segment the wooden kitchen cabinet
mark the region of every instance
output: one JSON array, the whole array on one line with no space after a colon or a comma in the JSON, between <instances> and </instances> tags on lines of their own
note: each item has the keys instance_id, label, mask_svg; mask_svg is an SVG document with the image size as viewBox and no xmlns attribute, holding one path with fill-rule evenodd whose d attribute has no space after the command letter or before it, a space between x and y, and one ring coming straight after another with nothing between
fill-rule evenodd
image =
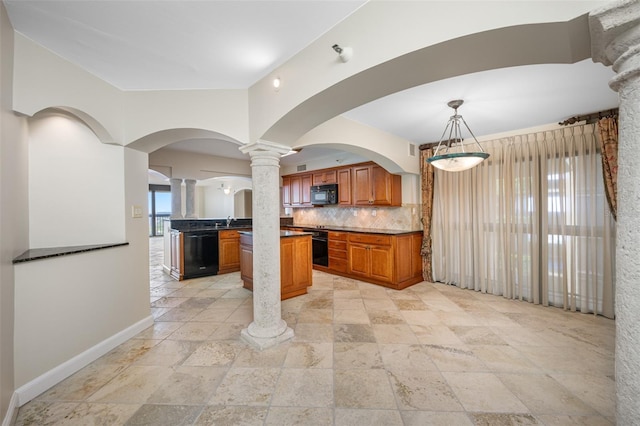
<instances>
[{"instance_id":1,"label":"wooden kitchen cabinet","mask_svg":"<svg viewBox=\"0 0 640 426\"><path fill-rule=\"evenodd\" d=\"M338 201L339 205L352 205L352 194L351 173L351 169L349 166L348 168L337 169L338 196Z\"/></svg>"},{"instance_id":2,"label":"wooden kitchen cabinet","mask_svg":"<svg viewBox=\"0 0 640 426\"><path fill-rule=\"evenodd\" d=\"M291 178L287 176L283 176L282 179L282 203L284 207L290 207L292 206L291 199Z\"/></svg>"},{"instance_id":3,"label":"wooden kitchen cabinet","mask_svg":"<svg viewBox=\"0 0 640 426\"><path fill-rule=\"evenodd\" d=\"M348 269L347 234L344 232L340 232L330 231L328 234L328 261L329 259L328 270L330 271L346 273Z\"/></svg>"},{"instance_id":4,"label":"wooden kitchen cabinet","mask_svg":"<svg viewBox=\"0 0 640 426\"><path fill-rule=\"evenodd\" d=\"M312 286L312 246L311 235L307 234L297 236L281 237L280 242L280 247L281 301L289 298L307 293L307 287ZM253 241L252 234L242 233L240 237L241 263L241 278L244 284L244 288L253 291Z\"/></svg>"},{"instance_id":5,"label":"wooden kitchen cabinet","mask_svg":"<svg viewBox=\"0 0 640 426\"><path fill-rule=\"evenodd\" d=\"M317 185L337 183L338 187L338 206L402 206L402 195L401 176L390 173L380 166L372 162L367 162L348 166L318 170L313 172L288 175L282 177L282 202L284 207L304 207L311 206L310 197L310 189L312 185Z\"/></svg>"},{"instance_id":6,"label":"wooden kitchen cabinet","mask_svg":"<svg viewBox=\"0 0 640 426\"><path fill-rule=\"evenodd\" d=\"M184 280L184 262L183 241L184 235L182 232L175 230L171 230L170 235L170 254L171 258L170 267L170 276L177 280Z\"/></svg>"},{"instance_id":7,"label":"wooden kitchen cabinet","mask_svg":"<svg viewBox=\"0 0 640 426\"><path fill-rule=\"evenodd\" d=\"M420 253L421 251L423 237L422 233L413 233L415 234L404 235L396 237L396 248L398 261L397 266L397 282L403 282L409 281L417 277L422 277L422 257Z\"/></svg>"},{"instance_id":8,"label":"wooden kitchen cabinet","mask_svg":"<svg viewBox=\"0 0 640 426\"><path fill-rule=\"evenodd\" d=\"M420 253L422 240L422 231L417 231L393 235L381 233L346 232L329 230L328 243L329 267L314 265L315 269L400 290L422 281L422 258Z\"/></svg>"},{"instance_id":9,"label":"wooden kitchen cabinet","mask_svg":"<svg viewBox=\"0 0 640 426\"><path fill-rule=\"evenodd\" d=\"M221 230L219 233L219 269L218 273L221 274L239 271L240 269L240 233L236 230Z\"/></svg>"},{"instance_id":10,"label":"wooden kitchen cabinet","mask_svg":"<svg viewBox=\"0 0 640 426\"><path fill-rule=\"evenodd\" d=\"M348 243L349 273L355 277L367 278L387 283L391 283L393 279L393 254L391 240L390 236L370 234L352 234L348 236Z\"/></svg>"},{"instance_id":11,"label":"wooden kitchen cabinet","mask_svg":"<svg viewBox=\"0 0 640 426\"><path fill-rule=\"evenodd\" d=\"M314 186L319 185L332 184L337 183L337 170L322 170L312 173L312 183Z\"/></svg>"},{"instance_id":12,"label":"wooden kitchen cabinet","mask_svg":"<svg viewBox=\"0 0 640 426\"><path fill-rule=\"evenodd\" d=\"M353 187L353 199L352 201L354 205L392 206L401 206L401 176L391 174L380 166L374 163L365 163L353 167L352 171Z\"/></svg>"},{"instance_id":13,"label":"wooden kitchen cabinet","mask_svg":"<svg viewBox=\"0 0 640 426\"><path fill-rule=\"evenodd\" d=\"M312 184L312 174L305 174L303 175L295 175L290 177L290 204L292 207L309 206L311 205L310 191Z\"/></svg>"}]
</instances>

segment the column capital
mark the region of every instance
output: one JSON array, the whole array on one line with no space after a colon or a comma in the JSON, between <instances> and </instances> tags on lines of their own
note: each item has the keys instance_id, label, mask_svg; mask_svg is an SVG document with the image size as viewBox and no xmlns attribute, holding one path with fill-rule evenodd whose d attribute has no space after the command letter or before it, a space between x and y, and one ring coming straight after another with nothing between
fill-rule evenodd
<instances>
[{"instance_id":1,"label":"column capital","mask_svg":"<svg viewBox=\"0 0 640 426\"><path fill-rule=\"evenodd\" d=\"M281 156L287 153L291 150L291 147L269 141L261 140L248 144L244 145L239 148L241 152L246 153L253 155L256 153L273 153Z\"/></svg>"},{"instance_id":2,"label":"column capital","mask_svg":"<svg viewBox=\"0 0 640 426\"><path fill-rule=\"evenodd\" d=\"M589 21L591 41L592 58L594 62L599 62L611 67L617 74L610 82L610 87L617 91L624 82L640 75L640 3L636 0L615 0L589 13Z\"/></svg>"}]
</instances>

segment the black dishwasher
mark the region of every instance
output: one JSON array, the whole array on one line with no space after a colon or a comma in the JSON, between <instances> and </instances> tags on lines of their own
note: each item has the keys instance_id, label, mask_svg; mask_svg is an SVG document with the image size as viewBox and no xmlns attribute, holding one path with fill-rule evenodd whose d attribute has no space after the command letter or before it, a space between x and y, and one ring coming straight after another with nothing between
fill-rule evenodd
<instances>
[{"instance_id":1,"label":"black dishwasher","mask_svg":"<svg viewBox=\"0 0 640 426\"><path fill-rule=\"evenodd\" d=\"M218 231L192 231L184 233L184 278L190 278L213 275L217 275L219 266Z\"/></svg>"}]
</instances>

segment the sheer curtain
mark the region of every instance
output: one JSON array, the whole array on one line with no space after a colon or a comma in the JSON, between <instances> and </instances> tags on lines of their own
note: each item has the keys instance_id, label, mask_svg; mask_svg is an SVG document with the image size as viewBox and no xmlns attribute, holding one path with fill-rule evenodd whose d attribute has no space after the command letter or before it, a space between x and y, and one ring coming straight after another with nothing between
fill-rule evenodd
<instances>
[{"instance_id":1,"label":"sheer curtain","mask_svg":"<svg viewBox=\"0 0 640 426\"><path fill-rule=\"evenodd\" d=\"M479 166L466 172L453 173L436 170L435 177L432 232L433 244L433 273L436 281L539 304L556 306L613 317L613 300L615 277L615 223L608 208L603 182L601 161L595 125L585 125L483 142L483 147L491 156Z\"/></svg>"}]
</instances>

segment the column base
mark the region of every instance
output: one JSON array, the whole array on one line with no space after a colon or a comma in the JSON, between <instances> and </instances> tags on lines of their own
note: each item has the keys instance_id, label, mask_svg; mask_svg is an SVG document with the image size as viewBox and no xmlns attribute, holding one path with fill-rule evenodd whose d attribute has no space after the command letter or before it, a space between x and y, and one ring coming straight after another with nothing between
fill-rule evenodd
<instances>
[{"instance_id":1,"label":"column base","mask_svg":"<svg viewBox=\"0 0 640 426\"><path fill-rule=\"evenodd\" d=\"M264 338L260 337L256 337L249 334L247 327L241 331L241 339L253 347L259 350L263 350L277 345L293 338L294 334L293 330L289 327L286 327L283 333L277 336Z\"/></svg>"}]
</instances>

